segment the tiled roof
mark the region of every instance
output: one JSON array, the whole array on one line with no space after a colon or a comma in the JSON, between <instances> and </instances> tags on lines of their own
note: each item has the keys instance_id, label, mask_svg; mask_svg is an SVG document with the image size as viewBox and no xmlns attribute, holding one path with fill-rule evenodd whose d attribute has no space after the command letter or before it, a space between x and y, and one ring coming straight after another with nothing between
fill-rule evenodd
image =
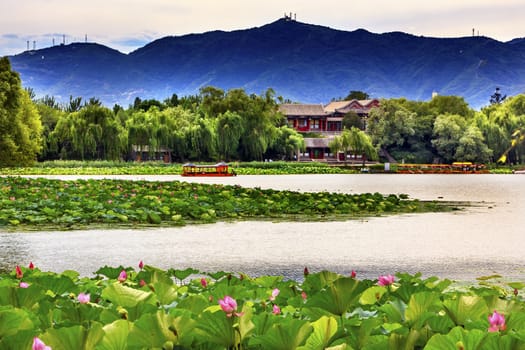
<instances>
[{"instance_id":1,"label":"tiled roof","mask_svg":"<svg viewBox=\"0 0 525 350\"><path fill-rule=\"evenodd\" d=\"M324 107L325 112L331 113L335 112L335 110L342 108L343 108L348 105L351 101L333 101Z\"/></svg>"},{"instance_id":2,"label":"tiled roof","mask_svg":"<svg viewBox=\"0 0 525 350\"><path fill-rule=\"evenodd\" d=\"M357 103L359 107L357 109L361 110L362 109L367 107L373 102L378 100L373 99L365 100L357 100L353 99L355 100L345 101L335 101L331 102L327 105L324 108L327 113L333 113L337 111L346 111L351 109L347 108L353 103Z\"/></svg>"},{"instance_id":3,"label":"tiled roof","mask_svg":"<svg viewBox=\"0 0 525 350\"><path fill-rule=\"evenodd\" d=\"M278 110L286 116L324 116L327 114L321 104L281 104Z\"/></svg>"},{"instance_id":4,"label":"tiled roof","mask_svg":"<svg viewBox=\"0 0 525 350\"><path fill-rule=\"evenodd\" d=\"M326 138L304 138L305 143L305 147L312 148L328 148L329 143L334 139L330 137Z\"/></svg>"}]
</instances>

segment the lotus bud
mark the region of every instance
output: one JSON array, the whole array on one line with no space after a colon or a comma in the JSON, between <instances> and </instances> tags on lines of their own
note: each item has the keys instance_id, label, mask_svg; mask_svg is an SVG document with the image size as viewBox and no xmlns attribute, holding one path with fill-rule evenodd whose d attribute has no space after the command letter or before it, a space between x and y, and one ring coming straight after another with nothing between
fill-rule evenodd
<instances>
[{"instance_id":1,"label":"lotus bud","mask_svg":"<svg viewBox=\"0 0 525 350\"><path fill-rule=\"evenodd\" d=\"M122 283L123 282L127 279L127 274L125 270L122 270L119 275L118 277L118 281Z\"/></svg>"}]
</instances>

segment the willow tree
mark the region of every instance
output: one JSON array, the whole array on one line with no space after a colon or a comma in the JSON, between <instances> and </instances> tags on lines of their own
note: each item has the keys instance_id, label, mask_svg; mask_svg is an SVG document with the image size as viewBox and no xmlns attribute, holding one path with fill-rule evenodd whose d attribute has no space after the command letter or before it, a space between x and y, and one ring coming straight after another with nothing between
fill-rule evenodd
<instances>
[{"instance_id":1,"label":"willow tree","mask_svg":"<svg viewBox=\"0 0 525 350\"><path fill-rule=\"evenodd\" d=\"M197 123L198 119L197 115L179 106L160 110L155 106L146 111L141 110L133 112L126 121L126 128L128 132L128 144L129 148L142 152L146 150L152 154L156 152L164 151L169 152L171 158L175 157L181 161L188 157L189 142L187 140L187 135L191 127Z\"/></svg>"},{"instance_id":2,"label":"willow tree","mask_svg":"<svg viewBox=\"0 0 525 350\"><path fill-rule=\"evenodd\" d=\"M271 146L271 149L274 153L279 159L283 158L292 159L294 158L294 154L305 150L305 142L303 136L298 132L296 130L285 125L277 129L277 136L274 142Z\"/></svg>"},{"instance_id":3,"label":"willow tree","mask_svg":"<svg viewBox=\"0 0 525 350\"><path fill-rule=\"evenodd\" d=\"M373 145L370 137L363 131L355 127L351 127L350 129L345 129L339 136L335 136L329 145L332 153L343 152L345 161L346 161L348 152L356 155L361 155L363 160L363 167L367 159L373 160L377 159L377 151Z\"/></svg>"},{"instance_id":4,"label":"willow tree","mask_svg":"<svg viewBox=\"0 0 525 350\"><path fill-rule=\"evenodd\" d=\"M244 133L241 116L234 112L227 111L226 113L222 114L217 118L215 126L216 140L218 156L225 161L229 161L234 158L238 158L238 149L240 141L240 137Z\"/></svg>"},{"instance_id":5,"label":"willow tree","mask_svg":"<svg viewBox=\"0 0 525 350\"><path fill-rule=\"evenodd\" d=\"M0 166L23 166L30 165L36 161L36 157L41 149L41 139L42 127L39 114L29 96L28 92L21 87L21 81L18 73L12 71L8 57L4 57L0 59Z\"/></svg>"},{"instance_id":6,"label":"willow tree","mask_svg":"<svg viewBox=\"0 0 525 350\"><path fill-rule=\"evenodd\" d=\"M242 117L243 121L242 125L244 131L240 140L240 154L243 159L248 160L262 160L265 153L278 136L277 128L283 125L282 115L277 112L277 106L273 96L273 90L269 89L264 95L260 96L253 94L249 96L245 94L243 90L230 90L227 95L229 109L235 108L238 114Z\"/></svg>"},{"instance_id":7,"label":"willow tree","mask_svg":"<svg viewBox=\"0 0 525 350\"><path fill-rule=\"evenodd\" d=\"M73 112L60 119L50 136L61 150L61 157L70 159L74 158L83 160L88 159L100 159L115 160L121 158L126 149L127 143L127 135L124 131L123 127L110 109L94 104L89 104L82 108L77 112Z\"/></svg>"}]
</instances>

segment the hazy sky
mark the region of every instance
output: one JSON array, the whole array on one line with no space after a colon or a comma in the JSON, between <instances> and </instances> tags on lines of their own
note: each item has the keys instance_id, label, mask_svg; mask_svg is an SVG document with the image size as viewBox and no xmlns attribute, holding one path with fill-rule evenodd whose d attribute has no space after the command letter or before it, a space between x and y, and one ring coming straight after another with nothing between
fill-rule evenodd
<instances>
[{"instance_id":1,"label":"hazy sky","mask_svg":"<svg viewBox=\"0 0 525 350\"><path fill-rule=\"evenodd\" d=\"M417 35L440 37L459 37L472 35L473 27L475 33L503 41L525 36L525 0L441 0L437 1L421 0L366 0L362 1L340 0L188 0L0 0L0 55L16 54L26 50L28 40L31 47L42 48L61 43L65 34L66 43L86 40L100 43L127 53L153 40L164 36L206 32L212 30L226 30L245 29L264 25L283 17L285 13L295 13L298 21L349 31L361 28L377 33L401 31Z\"/></svg>"}]
</instances>

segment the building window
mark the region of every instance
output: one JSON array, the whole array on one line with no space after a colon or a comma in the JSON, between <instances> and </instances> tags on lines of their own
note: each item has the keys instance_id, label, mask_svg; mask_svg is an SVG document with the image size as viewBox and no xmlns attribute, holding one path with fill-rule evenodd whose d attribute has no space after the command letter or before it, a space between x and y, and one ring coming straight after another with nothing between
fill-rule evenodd
<instances>
[{"instance_id":1,"label":"building window","mask_svg":"<svg viewBox=\"0 0 525 350\"><path fill-rule=\"evenodd\" d=\"M302 128L307 127L307 120L305 119L300 119L298 122L298 127Z\"/></svg>"},{"instance_id":2,"label":"building window","mask_svg":"<svg viewBox=\"0 0 525 350\"><path fill-rule=\"evenodd\" d=\"M320 129L320 120L312 120L311 123L310 128L313 129Z\"/></svg>"}]
</instances>

